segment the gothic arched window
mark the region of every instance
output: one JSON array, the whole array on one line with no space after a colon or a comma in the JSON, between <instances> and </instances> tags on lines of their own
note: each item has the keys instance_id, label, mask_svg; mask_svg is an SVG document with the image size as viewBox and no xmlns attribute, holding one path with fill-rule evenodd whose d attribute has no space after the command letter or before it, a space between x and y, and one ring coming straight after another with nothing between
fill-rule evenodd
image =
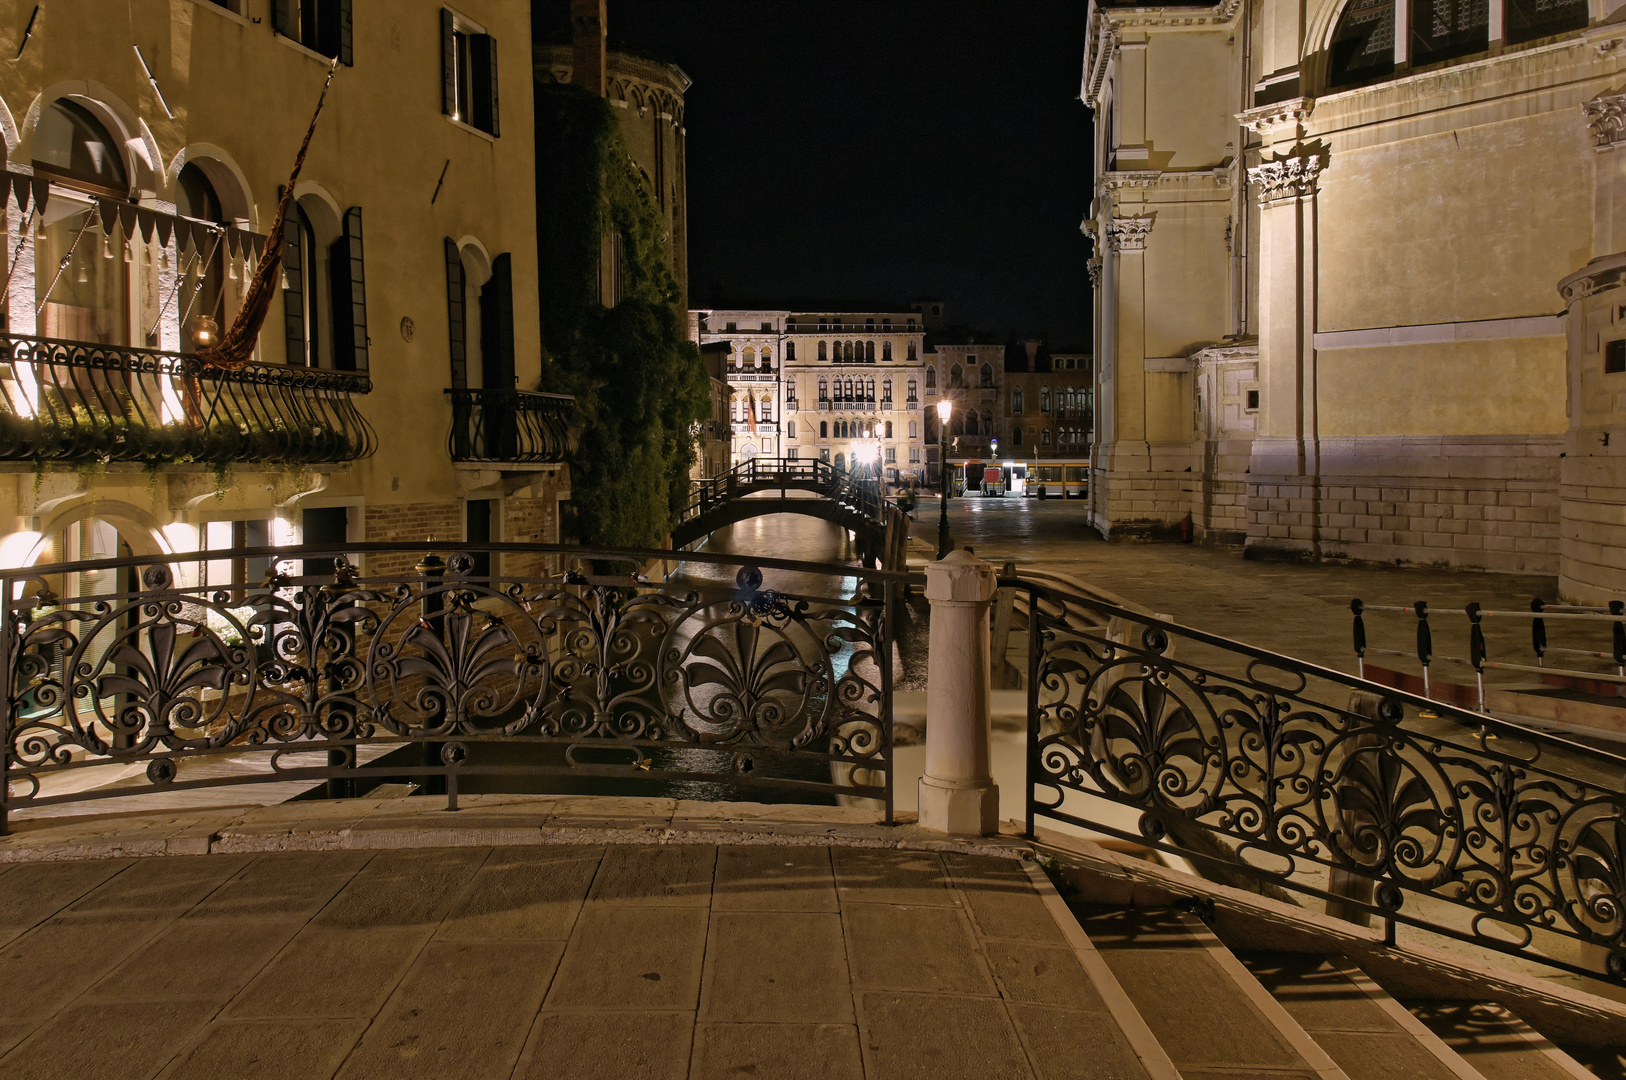
<instances>
[{"instance_id":1,"label":"gothic arched window","mask_svg":"<svg viewBox=\"0 0 1626 1080\"><path fill-rule=\"evenodd\" d=\"M928 366L926 369L926 387L930 389L935 389L937 385L937 375L935 366Z\"/></svg>"},{"instance_id":2,"label":"gothic arched window","mask_svg":"<svg viewBox=\"0 0 1626 1080\"><path fill-rule=\"evenodd\" d=\"M892 341L884 341L882 349L882 361L891 361L893 357Z\"/></svg>"},{"instance_id":3,"label":"gothic arched window","mask_svg":"<svg viewBox=\"0 0 1626 1080\"><path fill-rule=\"evenodd\" d=\"M1011 408L1012 414L1021 414L1024 409L1024 396L1022 387L1017 387L1012 390Z\"/></svg>"}]
</instances>

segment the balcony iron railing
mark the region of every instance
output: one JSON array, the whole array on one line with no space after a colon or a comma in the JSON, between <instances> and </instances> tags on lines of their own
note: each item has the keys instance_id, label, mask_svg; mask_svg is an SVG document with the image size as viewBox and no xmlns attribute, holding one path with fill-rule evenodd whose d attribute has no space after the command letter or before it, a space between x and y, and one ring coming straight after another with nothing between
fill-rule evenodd
<instances>
[{"instance_id":1,"label":"balcony iron railing","mask_svg":"<svg viewBox=\"0 0 1626 1080\"><path fill-rule=\"evenodd\" d=\"M188 461L222 463L327 464L366 458L377 448L374 432L357 409L352 395L370 392L371 384L366 374L253 363L232 369L213 368L191 356L145 349L13 335L0 335L0 461L173 463Z\"/></svg>"},{"instance_id":2,"label":"balcony iron railing","mask_svg":"<svg viewBox=\"0 0 1626 1080\"><path fill-rule=\"evenodd\" d=\"M484 462L502 464L562 462L569 447L568 422L574 398L568 395L501 389L447 389L453 416L448 446L451 459L457 462Z\"/></svg>"}]
</instances>

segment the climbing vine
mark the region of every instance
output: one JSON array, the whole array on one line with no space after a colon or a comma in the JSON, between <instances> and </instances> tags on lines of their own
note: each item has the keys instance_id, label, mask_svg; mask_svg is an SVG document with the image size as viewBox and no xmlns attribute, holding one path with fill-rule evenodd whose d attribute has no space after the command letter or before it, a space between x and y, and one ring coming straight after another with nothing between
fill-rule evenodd
<instances>
[{"instance_id":1,"label":"climbing vine","mask_svg":"<svg viewBox=\"0 0 1626 1080\"><path fill-rule=\"evenodd\" d=\"M685 338L678 285L670 267L669 239L646 182L624 147L613 111L604 100L574 85L539 86L537 97L538 233L542 335L550 361L544 365L542 389L576 395L580 440L570 456L572 532L582 543L600 546L660 546L668 535L676 512L687 499L689 470L696 457L696 426L710 414L709 380L696 347ZM620 302L607 308L598 294L605 244L615 246Z\"/></svg>"}]
</instances>

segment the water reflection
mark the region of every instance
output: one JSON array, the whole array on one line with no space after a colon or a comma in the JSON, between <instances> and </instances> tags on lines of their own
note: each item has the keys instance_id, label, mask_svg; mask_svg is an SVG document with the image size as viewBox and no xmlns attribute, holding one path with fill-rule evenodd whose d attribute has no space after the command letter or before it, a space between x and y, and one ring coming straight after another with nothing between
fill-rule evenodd
<instances>
[{"instance_id":1,"label":"water reflection","mask_svg":"<svg viewBox=\"0 0 1626 1080\"><path fill-rule=\"evenodd\" d=\"M698 547L697 551L832 564L855 562L854 548L847 530L821 519L795 514L767 514L720 528ZM860 588L856 577L764 570L765 587L803 595L851 598ZM676 569L676 575L700 579L733 582L737 567L684 561Z\"/></svg>"}]
</instances>

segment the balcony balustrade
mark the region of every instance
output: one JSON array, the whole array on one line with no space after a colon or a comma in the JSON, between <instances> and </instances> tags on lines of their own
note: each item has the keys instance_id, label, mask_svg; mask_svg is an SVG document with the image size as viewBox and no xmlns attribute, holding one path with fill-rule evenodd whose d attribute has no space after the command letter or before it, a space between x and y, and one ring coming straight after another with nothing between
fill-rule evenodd
<instances>
[{"instance_id":1,"label":"balcony balustrade","mask_svg":"<svg viewBox=\"0 0 1626 1080\"><path fill-rule=\"evenodd\" d=\"M501 464L542 464L562 462L569 447L568 420L575 399L571 396L514 390L447 389L454 415L448 449L453 462L483 462Z\"/></svg>"},{"instance_id":2,"label":"balcony balustrade","mask_svg":"<svg viewBox=\"0 0 1626 1080\"><path fill-rule=\"evenodd\" d=\"M13 335L0 336L0 461L75 462L330 464L368 457L376 448L376 435L356 407L353 396L371 391L367 374L261 364L225 369L208 366L192 356L138 348Z\"/></svg>"}]
</instances>

